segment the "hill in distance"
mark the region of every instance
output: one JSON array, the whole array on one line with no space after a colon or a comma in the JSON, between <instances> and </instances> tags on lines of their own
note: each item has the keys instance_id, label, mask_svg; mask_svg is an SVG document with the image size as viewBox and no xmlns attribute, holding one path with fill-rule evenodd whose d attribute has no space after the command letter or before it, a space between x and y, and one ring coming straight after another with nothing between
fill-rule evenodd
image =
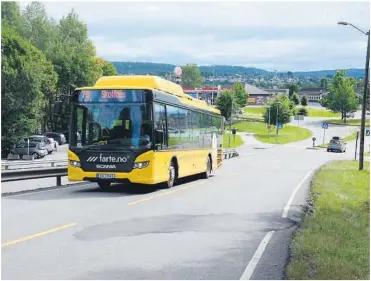
<instances>
[{"instance_id":1,"label":"hill in distance","mask_svg":"<svg viewBox=\"0 0 371 281\"><path fill-rule=\"evenodd\" d=\"M149 74L163 76L168 73L172 73L176 65L159 63L139 62L120 62L112 61L113 64L121 75L129 73L136 74ZM226 65L215 65L211 66L199 66L200 71L203 76L218 75L235 75L260 76L264 77L268 76L272 76L276 74L283 74L287 75L288 72L277 72L277 73L256 68ZM306 76L316 78L331 77L339 70L320 70L316 71L305 71L291 72L294 77ZM346 69L346 76L357 78L364 78L364 69Z\"/></svg>"}]
</instances>

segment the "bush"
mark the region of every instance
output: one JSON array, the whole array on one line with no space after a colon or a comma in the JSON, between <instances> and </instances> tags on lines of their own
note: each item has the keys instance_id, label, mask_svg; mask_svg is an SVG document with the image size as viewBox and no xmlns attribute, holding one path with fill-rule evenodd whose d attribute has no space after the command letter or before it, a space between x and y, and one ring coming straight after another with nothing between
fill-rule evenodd
<instances>
[{"instance_id":1,"label":"bush","mask_svg":"<svg viewBox=\"0 0 371 281\"><path fill-rule=\"evenodd\" d=\"M304 107L302 107L297 110L297 115L301 115L308 116L308 109Z\"/></svg>"}]
</instances>

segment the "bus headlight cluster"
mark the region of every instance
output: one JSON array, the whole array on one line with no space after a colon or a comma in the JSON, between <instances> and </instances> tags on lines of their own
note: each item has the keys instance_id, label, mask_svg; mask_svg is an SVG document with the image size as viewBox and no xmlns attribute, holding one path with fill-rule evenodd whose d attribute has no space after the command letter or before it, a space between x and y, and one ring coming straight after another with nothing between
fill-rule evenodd
<instances>
[{"instance_id":1,"label":"bus headlight cluster","mask_svg":"<svg viewBox=\"0 0 371 281\"><path fill-rule=\"evenodd\" d=\"M145 161L143 162L138 162L134 163L134 165L133 169L141 169L147 167L149 165L149 161Z\"/></svg>"},{"instance_id":2,"label":"bus headlight cluster","mask_svg":"<svg viewBox=\"0 0 371 281\"><path fill-rule=\"evenodd\" d=\"M80 167L80 162L79 161L69 160L70 165L74 167Z\"/></svg>"}]
</instances>

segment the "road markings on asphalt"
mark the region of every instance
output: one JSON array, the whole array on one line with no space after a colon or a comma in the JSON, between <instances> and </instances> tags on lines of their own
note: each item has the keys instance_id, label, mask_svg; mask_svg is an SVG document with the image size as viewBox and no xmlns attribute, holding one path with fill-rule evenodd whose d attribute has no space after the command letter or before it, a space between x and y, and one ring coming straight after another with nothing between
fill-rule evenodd
<instances>
[{"instance_id":1,"label":"road markings on asphalt","mask_svg":"<svg viewBox=\"0 0 371 281\"><path fill-rule=\"evenodd\" d=\"M265 235L263 239L260 243L256 251L253 256L242 275L240 278L240 280L249 280L251 277L258 263L264 252L266 247L275 231L270 231Z\"/></svg>"},{"instance_id":2,"label":"road markings on asphalt","mask_svg":"<svg viewBox=\"0 0 371 281\"><path fill-rule=\"evenodd\" d=\"M314 171L311 171L306 174L306 175L300 182L296 187L291 195L291 196L288 201L286 205L283 210L282 214L282 218L287 218L288 212L290 208L292 202L297 192L312 173Z\"/></svg>"},{"instance_id":3,"label":"road markings on asphalt","mask_svg":"<svg viewBox=\"0 0 371 281\"><path fill-rule=\"evenodd\" d=\"M164 192L159 193L152 196L146 197L138 200L128 203L129 206L137 205L136 204L151 200L156 198L171 194L177 192L185 190L191 187L193 187L199 185L206 184L206 182L199 182L197 183L196 183L180 187L180 188Z\"/></svg>"},{"instance_id":4,"label":"road markings on asphalt","mask_svg":"<svg viewBox=\"0 0 371 281\"><path fill-rule=\"evenodd\" d=\"M192 187L205 184L213 181L219 179L223 179L227 178L231 176L237 175L236 173L232 173L224 176L219 177L211 179L212 180L205 180L200 182L192 183L188 185L182 186L177 189L172 190L164 192L161 192L157 194L147 197L128 203L128 206L131 206L144 202L160 197L174 193L185 190Z\"/></svg>"},{"instance_id":5,"label":"road markings on asphalt","mask_svg":"<svg viewBox=\"0 0 371 281\"><path fill-rule=\"evenodd\" d=\"M12 245L32 239L49 234L62 230L67 228L72 227L77 225L77 223L72 223L64 225L58 227L41 232L31 235L11 241L7 242L2 244L1 247L6 247Z\"/></svg>"}]
</instances>

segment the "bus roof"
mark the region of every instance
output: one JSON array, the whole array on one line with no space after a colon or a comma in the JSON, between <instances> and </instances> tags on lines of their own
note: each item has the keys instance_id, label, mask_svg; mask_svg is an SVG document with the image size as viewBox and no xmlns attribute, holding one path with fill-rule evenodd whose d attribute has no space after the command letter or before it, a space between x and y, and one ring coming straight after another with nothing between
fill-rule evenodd
<instances>
[{"instance_id":1,"label":"bus roof","mask_svg":"<svg viewBox=\"0 0 371 281\"><path fill-rule=\"evenodd\" d=\"M199 100L192 97L184 93L183 89L180 85L157 76L141 75L130 75L126 76L104 76L98 79L93 87L88 87L78 88L75 90L83 90L106 89L155 89L176 96L179 100L183 104L192 106L212 112L220 115L220 111L209 105L204 101Z\"/></svg>"}]
</instances>

